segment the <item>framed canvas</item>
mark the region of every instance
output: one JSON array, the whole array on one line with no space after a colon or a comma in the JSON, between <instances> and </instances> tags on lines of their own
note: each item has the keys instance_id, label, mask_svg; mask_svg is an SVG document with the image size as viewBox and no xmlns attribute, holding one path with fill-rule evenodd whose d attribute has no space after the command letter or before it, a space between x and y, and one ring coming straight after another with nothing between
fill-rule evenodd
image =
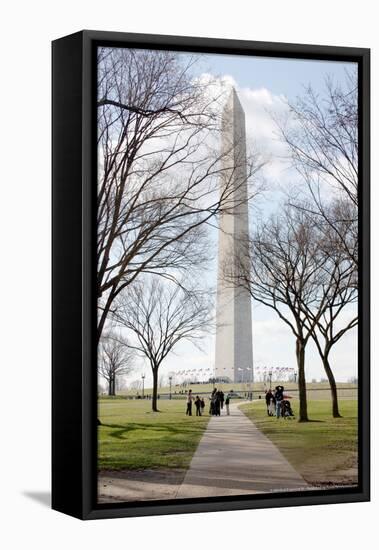
<instances>
[{"instance_id":1,"label":"framed canvas","mask_svg":"<svg viewBox=\"0 0 379 550\"><path fill-rule=\"evenodd\" d=\"M369 500L370 363L369 194L370 160L369 49L84 31L53 41L53 271L52 506L56 510L84 519L365 501Z\"/></svg>"}]
</instances>

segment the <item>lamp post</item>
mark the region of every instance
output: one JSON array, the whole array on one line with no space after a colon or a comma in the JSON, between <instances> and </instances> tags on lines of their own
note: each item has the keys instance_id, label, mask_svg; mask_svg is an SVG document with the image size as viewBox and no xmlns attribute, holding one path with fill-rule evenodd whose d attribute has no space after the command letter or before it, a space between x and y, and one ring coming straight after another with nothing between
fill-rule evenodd
<instances>
[{"instance_id":1,"label":"lamp post","mask_svg":"<svg viewBox=\"0 0 379 550\"><path fill-rule=\"evenodd\" d=\"M169 381L170 389L169 398L171 401L172 395L172 376L169 376Z\"/></svg>"},{"instance_id":2,"label":"lamp post","mask_svg":"<svg viewBox=\"0 0 379 550\"><path fill-rule=\"evenodd\" d=\"M248 367L245 369L248 371L250 371L250 373L248 385L248 397L251 401L252 399L252 368Z\"/></svg>"},{"instance_id":3,"label":"lamp post","mask_svg":"<svg viewBox=\"0 0 379 550\"><path fill-rule=\"evenodd\" d=\"M270 369L268 373L269 379L269 384L270 384L269 388L271 391L272 387L272 369Z\"/></svg>"},{"instance_id":4,"label":"lamp post","mask_svg":"<svg viewBox=\"0 0 379 550\"><path fill-rule=\"evenodd\" d=\"M145 374L142 374L142 399L144 399L144 384Z\"/></svg>"}]
</instances>

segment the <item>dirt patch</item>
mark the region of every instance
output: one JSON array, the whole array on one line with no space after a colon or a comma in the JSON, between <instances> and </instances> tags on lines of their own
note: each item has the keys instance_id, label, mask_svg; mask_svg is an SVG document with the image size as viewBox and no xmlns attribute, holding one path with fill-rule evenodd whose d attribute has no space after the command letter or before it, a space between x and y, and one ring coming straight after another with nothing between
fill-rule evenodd
<instances>
[{"instance_id":1,"label":"dirt patch","mask_svg":"<svg viewBox=\"0 0 379 550\"><path fill-rule=\"evenodd\" d=\"M157 500L174 499L187 471L183 469L146 469L144 470L101 470L98 474L98 503L121 502L126 502L146 500Z\"/></svg>"},{"instance_id":2,"label":"dirt patch","mask_svg":"<svg viewBox=\"0 0 379 550\"><path fill-rule=\"evenodd\" d=\"M358 483L358 469L356 453L352 453L347 456L340 457L335 455L330 458L326 457L324 459L323 468L324 470L322 474L318 471L317 464L313 464L308 460L303 466L303 476L310 485L326 487L341 486L356 486Z\"/></svg>"}]
</instances>

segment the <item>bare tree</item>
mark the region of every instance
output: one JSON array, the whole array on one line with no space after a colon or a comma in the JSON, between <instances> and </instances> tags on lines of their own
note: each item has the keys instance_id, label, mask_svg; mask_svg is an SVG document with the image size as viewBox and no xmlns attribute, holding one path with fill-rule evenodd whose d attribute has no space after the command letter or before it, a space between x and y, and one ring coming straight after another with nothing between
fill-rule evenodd
<instances>
[{"instance_id":1,"label":"bare tree","mask_svg":"<svg viewBox=\"0 0 379 550\"><path fill-rule=\"evenodd\" d=\"M195 59L187 56L185 61L173 52L110 48L101 48L98 57L98 136L99 164L98 183L97 248L98 270L97 290L99 309L98 334L100 338L113 303L121 291L134 282L140 273L154 273L175 281L180 271L194 269L209 257L204 238L206 227L218 213L235 206L235 189L233 185L233 173L239 166L228 167L221 161L229 156L229 151L220 152L218 136L220 127L216 105L219 99L210 95L208 84L192 77L191 69ZM251 177L260 167L258 159L248 159L247 179ZM230 181L219 194L219 180L221 172L226 172Z\"/></svg>"},{"instance_id":2,"label":"bare tree","mask_svg":"<svg viewBox=\"0 0 379 550\"><path fill-rule=\"evenodd\" d=\"M330 354L334 346L348 331L357 326L358 320L356 307L350 309L348 318L342 319L342 314L346 312L346 307L357 302L356 279L356 271L339 248L330 250L330 243L320 242L319 246L327 256L327 261L323 263L322 269L325 273L323 284L320 288L320 307L315 308L304 306L307 314L315 323L312 337L320 356L330 385L332 402L332 413L334 418L340 417L337 390L335 378L330 362Z\"/></svg>"},{"instance_id":3,"label":"bare tree","mask_svg":"<svg viewBox=\"0 0 379 550\"><path fill-rule=\"evenodd\" d=\"M126 341L123 337L113 332L102 335L100 342L98 360L98 373L107 381L108 387L108 395L113 396L116 394L116 382L117 378L131 372L133 363L133 353Z\"/></svg>"},{"instance_id":4,"label":"bare tree","mask_svg":"<svg viewBox=\"0 0 379 550\"><path fill-rule=\"evenodd\" d=\"M333 239L357 268L358 264L358 94L357 70L347 72L345 82L339 84L327 77L324 92L317 94L310 86L296 102L288 102L289 116L286 121L277 121L281 136L289 148L294 165L305 181L313 200L312 215L316 214L316 221L325 233L325 238L330 238L333 232Z\"/></svg>"},{"instance_id":5,"label":"bare tree","mask_svg":"<svg viewBox=\"0 0 379 550\"><path fill-rule=\"evenodd\" d=\"M226 276L238 284L247 287L255 300L274 309L279 316L291 329L296 338L296 350L300 404L300 420L307 420L307 411L305 373L305 349L310 337L314 341L322 361L331 389L333 417L339 417L338 399L335 379L330 362L330 354L333 347L347 331L356 326L358 321L355 309L351 312L350 318L346 321L342 316L348 306L356 301L356 271L343 251L331 242L326 241L317 224L313 222L305 203L301 209L288 205L281 216L272 219L261 227L249 242L249 255L240 257L232 275Z\"/></svg>"},{"instance_id":6,"label":"bare tree","mask_svg":"<svg viewBox=\"0 0 379 550\"><path fill-rule=\"evenodd\" d=\"M126 377L121 375L116 377L116 391L119 392L127 390L128 386L127 379Z\"/></svg>"},{"instance_id":7,"label":"bare tree","mask_svg":"<svg viewBox=\"0 0 379 550\"><path fill-rule=\"evenodd\" d=\"M130 346L146 357L150 364L152 371L153 379L152 410L157 411L158 372L163 361L180 341L186 340L197 344L209 329L211 318L211 305L208 293L193 289L188 291L182 287L169 282L164 282L156 277L150 277L131 285L126 292L119 295L113 317L120 326L134 333L135 339Z\"/></svg>"},{"instance_id":8,"label":"bare tree","mask_svg":"<svg viewBox=\"0 0 379 550\"><path fill-rule=\"evenodd\" d=\"M132 381L130 385L130 388L137 391L141 389L142 385L142 384L141 380L137 379L137 380Z\"/></svg>"},{"instance_id":9,"label":"bare tree","mask_svg":"<svg viewBox=\"0 0 379 550\"><path fill-rule=\"evenodd\" d=\"M325 297L320 297L320 291L325 275L322 268L326 260L319 247L316 228L308 223L308 218L305 213L289 206L280 216L274 217L259 227L251 239L247 238L248 242L245 250L249 247L249 254L238 258L235 265L225 269L227 280L248 289L253 299L274 310L282 321L289 327L296 339L296 356L298 372L299 400L299 422L308 421L305 369L305 350L323 308ZM317 310L314 316L310 317L309 310Z\"/></svg>"}]
</instances>

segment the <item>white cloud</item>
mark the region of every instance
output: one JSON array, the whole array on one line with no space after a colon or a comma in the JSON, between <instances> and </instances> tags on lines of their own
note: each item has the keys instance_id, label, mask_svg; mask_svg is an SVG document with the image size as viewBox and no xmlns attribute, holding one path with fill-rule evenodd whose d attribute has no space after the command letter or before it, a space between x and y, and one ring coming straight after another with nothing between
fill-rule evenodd
<instances>
[{"instance_id":1,"label":"white cloud","mask_svg":"<svg viewBox=\"0 0 379 550\"><path fill-rule=\"evenodd\" d=\"M245 113L246 127L247 151L259 153L266 162L261 174L270 190L266 195L267 208L278 201L278 191L282 189L287 190L294 182L298 176L291 167L286 146L279 138L277 125L275 121L286 119L289 113L285 96L273 94L269 89L262 87L258 88L240 87L234 78L230 75L226 75L216 78L208 73L204 73L197 78L208 85L208 92L211 99L217 98L214 107L220 114L233 86L236 90Z\"/></svg>"}]
</instances>

